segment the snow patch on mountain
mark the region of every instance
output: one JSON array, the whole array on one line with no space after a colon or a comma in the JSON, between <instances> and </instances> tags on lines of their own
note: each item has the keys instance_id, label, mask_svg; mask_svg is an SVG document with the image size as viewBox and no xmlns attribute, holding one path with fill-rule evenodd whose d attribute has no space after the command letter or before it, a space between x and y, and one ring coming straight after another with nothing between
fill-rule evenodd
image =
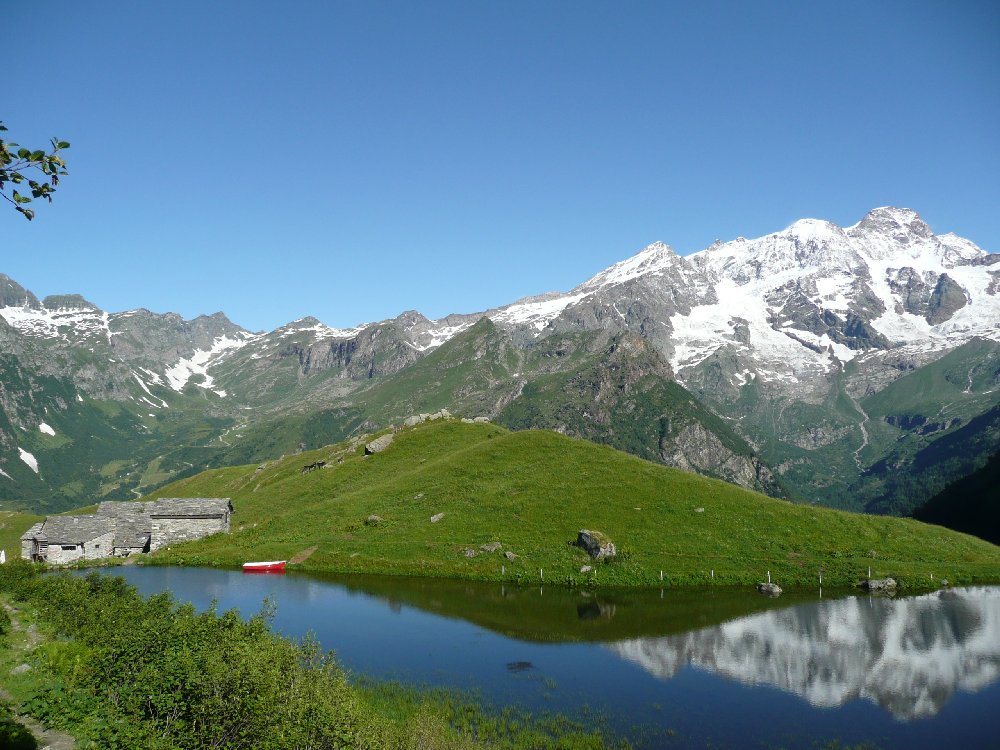
<instances>
[{"instance_id":1,"label":"snow patch on mountain","mask_svg":"<svg viewBox=\"0 0 1000 750\"><path fill-rule=\"evenodd\" d=\"M371 324L363 323L351 328L338 328L327 326L313 317L306 317L291 322L282 328L282 335L291 335L299 333L313 333L317 339L326 338L349 338L355 336Z\"/></svg>"},{"instance_id":2,"label":"snow patch on mountain","mask_svg":"<svg viewBox=\"0 0 1000 750\"><path fill-rule=\"evenodd\" d=\"M0 476L6 477L8 479L12 481L16 481L14 479L1 468L0 469Z\"/></svg>"},{"instance_id":3,"label":"snow patch on mountain","mask_svg":"<svg viewBox=\"0 0 1000 750\"><path fill-rule=\"evenodd\" d=\"M431 321L431 327L421 333L411 345L415 350L423 352L439 347L455 336L471 327L475 321L469 321L453 325L436 325L439 321Z\"/></svg>"},{"instance_id":4,"label":"snow patch on mountain","mask_svg":"<svg viewBox=\"0 0 1000 750\"><path fill-rule=\"evenodd\" d=\"M24 335L39 338L58 338L65 341L76 340L94 335L99 335L110 340L107 314L92 308L60 308L56 309L38 308L26 305L21 307L11 306L0 308L0 314L7 323Z\"/></svg>"},{"instance_id":5,"label":"snow patch on mountain","mask_svg":"<svg viewBox=\"0 0 1000 750\"><path fill-rule=\"evenodd\" d=\"M137 368L146 375L152 383L159 385L164 385L164 382L160 375L154 371L141 367Z\"/></svg>"},{"instance_id":6,"label":"snow patch on mountain","mask_svg":"<svg viewBox=\"0 0 1000 750\"><path fill-rule=\"evenodd\" d=\"M147 394L149 398L142 397L142 400L156 408L169 408L169 405L164 401L153 395L146 384L138 374L134 371L131 373L143 391ZM155 399L160 402L158 404L154 403L149 399ZM149 372L142 368L141 368L145 372Z\"/></svg>"},{"instance_id":7,"label":"snow patch on mountain","mask_svg":"<svg viewBox=\"0 0 1000 750\"><path fill-rule=\"evenodd\" d=\"M56 434L54 430L51 426L44 422L41 422L38 427L39 431L43 433L51 436L55 436Z\"/></svg>"},{"instance_id":8,"label":"snow patch on mountain","mask_svg":"<svg viewBox=\"0 0 1000 750\"><path fill-rule=\"evenodd\" d=\"M38 462L34 455L20 447L18 449L20 459L27 465L37 474L39 473L39 467Z\"/></svg>"},{"instance_id":9,"label":"snow patch on mountain","mask_svg":"<svg viewBox=\"0 0 1000 750\"><path fill-rule=\"evenodd\" d=\"M227 336L223 336L215 339L212 346L206 350L196 350L190 358L182 358L174 365L166 370L165 377L168 385L174 390L178 392L182 391L190 379L195 376L201 376L202 380L196 385L207 390L211 390L222 397L226 397L226 391L219 389L214 389L214 379L208 373L208 368L224 359L229 354L245 346L252 337L234 339Z\"/></svg>"},{"instance_id":10,"label":"snow patch on mountain","mask_svg":"<svg viewBox=\"0 0 1000 750\"><path fill-rule=\"evenodd\" d=\"M530 301L518 302L504 308L490 316L492 321L501 325L514 326L521 325L534 328L537 335L553 320L567 308L588 296L586 291L574 294L559 294L552 296L545 295L542 299L529 297Z\"/></svg>"}]
</instances>

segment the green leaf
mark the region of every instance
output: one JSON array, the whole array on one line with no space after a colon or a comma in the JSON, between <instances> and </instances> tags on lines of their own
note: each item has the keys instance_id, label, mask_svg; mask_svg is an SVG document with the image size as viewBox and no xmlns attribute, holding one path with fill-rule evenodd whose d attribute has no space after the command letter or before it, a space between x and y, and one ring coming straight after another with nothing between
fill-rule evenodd
<instances>
[{"instance_id":1,"label":"green leaf","mask_svg":"<svg viewBox=\"0 0 1000 750\"><path fill-rule=\"evenodd\" d=\"M64 149L69 148L71 144L69 142L65 141L59 141L57 145L58 150L59 149Z\"/></svg>"}]
</instances>

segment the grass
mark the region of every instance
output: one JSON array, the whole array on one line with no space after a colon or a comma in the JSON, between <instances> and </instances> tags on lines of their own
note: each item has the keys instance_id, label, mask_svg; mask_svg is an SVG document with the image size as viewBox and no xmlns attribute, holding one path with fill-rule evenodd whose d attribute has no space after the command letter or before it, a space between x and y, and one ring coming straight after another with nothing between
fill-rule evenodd
<instances>
[{"instance_id":1,"label":"grass","mask_svg":"<svg viewBox=\"0 0 1000 750\"><path fill-rule=\"evenodd\" d=\"M908 519L861 515L772 499L720 481L660 466L602 446L543 431L508 432L497 426L448 420L400 431L387 451L366 457L362 447L343 443L265 464L213 470L170 484L150 497L230 496L235 509L232 534L218 535L157 553L154 559L161 563L235 566L252 559L287 559L313 545L318 549L296 568L314 572L352 572L588 585L631 586L749 584L770 576L781 585L813 585L822 569L826 585L854 585L871 571L873 577L893 576L905 586L924 588L946 578L953 583L1000 582L1000 548L978 539ZM602 530L619 546L617 560L593 565L591 573L578 572L590 559L573 545L578 529ZM303 474L303 465L326 460L329 467ZM496 540L503 548L489 554L480 546ZM440 512L445 516L435 524L429 519ZM373 513L384 520L365 524Z\"/></svg>"},{"instance_id":2,"label":"grass","mask_svg":"<svg viewBox=\"0 0 1000 750\"><path fill-rule=\"evenodd\" d=\"M21 551L20 536L34 524L43 520L45 517L17 511L0 511L0 549L4 550L8 559L16 559L20 557Z\"/></svg>"}]
</instances>

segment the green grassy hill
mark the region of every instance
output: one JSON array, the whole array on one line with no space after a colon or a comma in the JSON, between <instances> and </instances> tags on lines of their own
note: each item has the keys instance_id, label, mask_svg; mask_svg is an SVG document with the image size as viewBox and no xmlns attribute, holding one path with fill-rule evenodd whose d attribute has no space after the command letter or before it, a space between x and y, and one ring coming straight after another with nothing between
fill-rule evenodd
<instances>
[{"instance_id":1,"label":"green grassy hill","mask_svg":"<svg viewBox=\"0 0 1000 750\"><path fill-rule=\"evenodd\" d=\"M822 567L827 585L857 583L871 566L873 576L893 576L912 586L927 586L944 577L953 582L1000 581L1000 548L978 539L908 519L864 516L772 499L723 482L651 463L612 449L545 431L508 432L492 424L468 424L449 419L400 431L386 451L365 457L362 446L345 443L284 458L271 463L212 470L166 486L151 496L229 496L234 504L233 532L165 550L155 556L163 563L238 565L246 560L290 559L315 547L313 553L295 567L303 570L441 576L532 582L659 586L661 570L667 584L738 584L763 580L768 570L779 584L814 585ZM621 554L614 562L596 564L588 575L578 571L591 560L572 544L582 528L600 530L615 541ZM325 460L328 467L303 473L303 466ZM480 546L499 541L503 549L485 553ZM365 522L372 514L382 517L376 524Z\"/></svg>"}]
</instances>

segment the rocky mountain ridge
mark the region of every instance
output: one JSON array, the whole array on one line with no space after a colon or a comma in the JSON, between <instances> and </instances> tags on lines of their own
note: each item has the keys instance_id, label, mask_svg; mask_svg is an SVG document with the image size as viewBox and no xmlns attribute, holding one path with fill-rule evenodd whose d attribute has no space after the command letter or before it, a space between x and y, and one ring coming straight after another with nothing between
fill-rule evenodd
<instances>
[{"instance_id":1,"label":"rocky mountain ridge","mask_svg":"<svg viewBox=\"0 0 1000 750\"><path fill-rule=\"evenodd\" d=\"M126 404L143 428L185 422L212 446L253 434L256 425L290 417L304 433L299 444L377 426L419 410L416 401L437 408L464 405L469 415L505 418L521 426L544 426L605 441L667 463L714 473L705 462L721 467L732 459L733 440L717 438L727 430L765 461L727 471L760 490L785 486L794 497L847 507L885 506L907 511L883 496L885 473L901 471L932 443L1000 403L1000 258L953 234L935 235L914 211L886 207L874 210L850 228L808 218L765 237L720 243L684 258L657 242L565 293L547 293L495 309L431 320L411 310L392 319L339 330L308 317L266 333L250 333L219 314L187 320L142 310L108 314L75 294L40 300L8 277L0 275L0 340L18 372L57 378L73 399ZM641 339L663 365L625 368L613 378L597 374L607 353ZM684 399L631 386L643 379L685 387L706 416L694 420L687 406L679 429L676 415L646 413L649 403L679 405ZM0 391L17 428L29 429L46 414ZM947 387L916 402L894 383L917 384L933 371ZM641 430L607 429L620 409L638 409L647 421ZM418 365L441 350L455 383ZM564 401L562 411L538 408L539 393ZM586 417L568 419L567 405L588 401L596 408L575 410ZM0 433L7 470L14 441ZM670 422L672 439L663 445L662 418ZM692 444L706 447L702 459L693 460ZM219 423L204 429L199 414Z\"/></svg>"}]
</instances>

